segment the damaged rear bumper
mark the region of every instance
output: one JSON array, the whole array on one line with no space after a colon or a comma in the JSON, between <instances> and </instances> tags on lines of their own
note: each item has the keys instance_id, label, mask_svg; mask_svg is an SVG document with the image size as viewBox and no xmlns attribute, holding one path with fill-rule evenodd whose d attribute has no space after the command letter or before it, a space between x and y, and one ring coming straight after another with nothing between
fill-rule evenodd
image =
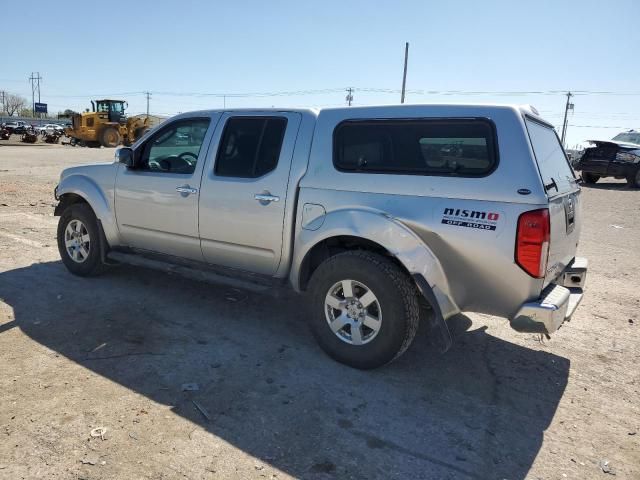
<instances>
[{"instance_id":1,"label":"damaged rear bumper","mask_svg":"<svg viewBox=\"0 0 640 480\"><path fill-rule=\"evenodd\" d=\"M565 269L555 282L544 289L540 298L523 304L510 322L512 327L519 332L550 334L558 330L566 320L570 319L582 299L588 265L587 259L576 257L572 263Z\"/></svg>"}]
</instances>

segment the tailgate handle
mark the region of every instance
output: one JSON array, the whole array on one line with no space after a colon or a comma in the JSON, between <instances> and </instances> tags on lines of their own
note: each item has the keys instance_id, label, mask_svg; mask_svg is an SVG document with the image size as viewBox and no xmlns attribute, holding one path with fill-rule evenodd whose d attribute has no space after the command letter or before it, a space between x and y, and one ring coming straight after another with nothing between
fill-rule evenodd
<instances>
[{"instance_id":1,"label":"tailgate handle","mask_svg":"<svg viewBox=\"0 0 640 480\"><path fill-rule=\"evenodd\" d=\"M566 227L567 233L571 233L573 231L575 220L575 201L574 196L570 195L565 198L564 206L565 208L566 223Z\"/></svg>"},{"instance_id":2,"label":"tailgate handle","mask_svg":"<svg viewBox=\"0 0 640 480\"><path fill-rule=\"evenodd\" d=\"M556 182L553 177L551 177L551 181L550 183L545 185L544 187L547 192L552 188L556 188L555 189L557 193L559 190L557 185Z\"/></svg>"}]
</instances>

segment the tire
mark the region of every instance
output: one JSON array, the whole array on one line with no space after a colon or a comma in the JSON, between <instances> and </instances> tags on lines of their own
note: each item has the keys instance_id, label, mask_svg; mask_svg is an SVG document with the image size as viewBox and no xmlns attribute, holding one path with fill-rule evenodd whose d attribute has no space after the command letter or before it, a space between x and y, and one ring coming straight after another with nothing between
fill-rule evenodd
<instances>
[{"instance_id":1,"label":"tire","mask_svg":"<svg viewBox=\"0 0 640 480\"><path fill-rule=\"evenodd\" d=\"M582 172L581 176L582 176L583 181L587 184L595 184L600 178L600 176L598 175L593 174L585 172Z\"/></svg>"},{"instance_id":2,"label":"tire","mask_svg":"<svg viewBox=\"0 0 640 480\"><path fill-rule=\"evenodd\" d=\"M65 209L60 218L57 230L57 240L59 252L62 261L68 270L72 273L79 276L93 276L102 273L106 267L103 263L101 257L101 250L103 238L98 226L98 222L91 208L85 203L71 205ZM79 235L73 238L73 231ZM67 245L68 241L76 243Z\"/></svg>"},{"instance_id":3,"label":"tire","mask_svg":"<svg viewBox=\"0 0 640 480\"><path fill-rule=\"evenodd\" d=\"M627 178L627 182L629 186L629 187L636 188L640 188L640 168L638 168L635 173L631 175Z\"/></svg>"},{"instance_id":4,"label":"tire","mask_svg":"<svg viewBox=\"0 0 640 480\"><path fill-rule=\"evenodd\" d=\"M114 148L118 146L122 140L119 132L116 128L112 127L107 127L103 129L100 135L100 143L103 147L108 148Z\"/></svg>"},{"instance_id":5,"label":"tire","mask_svg":"<svg viewBox=\"0 0 640 480\"><path fill-rule=\"evenodd\" d=\"M309 284L308 292L309 316L311 329L321 348L331 357L337 361L358 369L372 369L387 364L400 356L409 347L417 332L420 315L419 293L412 281L398 266L383 256L362 249L338 254L324 261L314 272ZM358 300L362 300L367 295L370 301L370 292L375 300L362 310L366 300L358 307ZM333 302L339 301L343 309L331 308L327 302L331 294ZM345 294L345 282L351 286L352 295ZM352 330L355 324L353 318L360 319L358 330ZM375 327L370 329L367 323ZM350 323L345 324L347 318Z\"/></svg>"},{"instance_id":6,"label":"tire","mask_svg":"<svg viewBox=\"0 0 640 480\"><path fill-rule=\"evenodd\" d=\"M149 129L148 127L140 127L136 129L135 128L134 137L134 142L140 139Z\"/></svg>"}]
</instances>

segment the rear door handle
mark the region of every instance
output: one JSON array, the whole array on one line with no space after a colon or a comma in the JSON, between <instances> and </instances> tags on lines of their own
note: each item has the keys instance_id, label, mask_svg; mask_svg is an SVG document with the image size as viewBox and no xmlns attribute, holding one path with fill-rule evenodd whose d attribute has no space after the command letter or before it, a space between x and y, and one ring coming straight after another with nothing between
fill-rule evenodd
<instances>
[{"instance_id":1,"label":"rear door handle","mask_svg":"<svg viewBox=\"0 0 640 480\"><path fill-rule=\"evenodd\" d=\"M186 185L184 186L180 186L176 187L176 191L182 194L188 195L191 194L196 194L199 190Z\"/></svg>"},{"instance_id":2,"label":"rear door handle","mask_svg":"<svg viewBox=\"0 0 640 480\"><path fill-rule=\"evenodd\" d=\"M254 197L257 200L262 204L267 204L271 202L278 202L280 198L279 196L272 195L269 193L265 193L261 194L255 194Z\"/></svg>"}]
</instances>

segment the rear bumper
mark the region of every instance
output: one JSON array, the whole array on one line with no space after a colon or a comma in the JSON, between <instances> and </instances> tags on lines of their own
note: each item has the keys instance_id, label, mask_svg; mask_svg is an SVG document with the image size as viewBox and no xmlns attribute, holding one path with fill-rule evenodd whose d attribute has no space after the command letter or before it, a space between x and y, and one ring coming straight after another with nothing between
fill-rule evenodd
<instances>
[{"instance_id":1,"label":"rear bumper","mask_svg":"<svg viewBox=\"0 0 640 480\"><path fill-rule=\"evenodd\" d=\"M563 271L556 281L543 290L541 297L537 300L524 303L510 322L512 327L517 331L531 333L544 333L549 334L558 330L566 320L570 319L582 299L588 265L587 259L576 257L572 263Z\"/></svg>"}]
</instances>

